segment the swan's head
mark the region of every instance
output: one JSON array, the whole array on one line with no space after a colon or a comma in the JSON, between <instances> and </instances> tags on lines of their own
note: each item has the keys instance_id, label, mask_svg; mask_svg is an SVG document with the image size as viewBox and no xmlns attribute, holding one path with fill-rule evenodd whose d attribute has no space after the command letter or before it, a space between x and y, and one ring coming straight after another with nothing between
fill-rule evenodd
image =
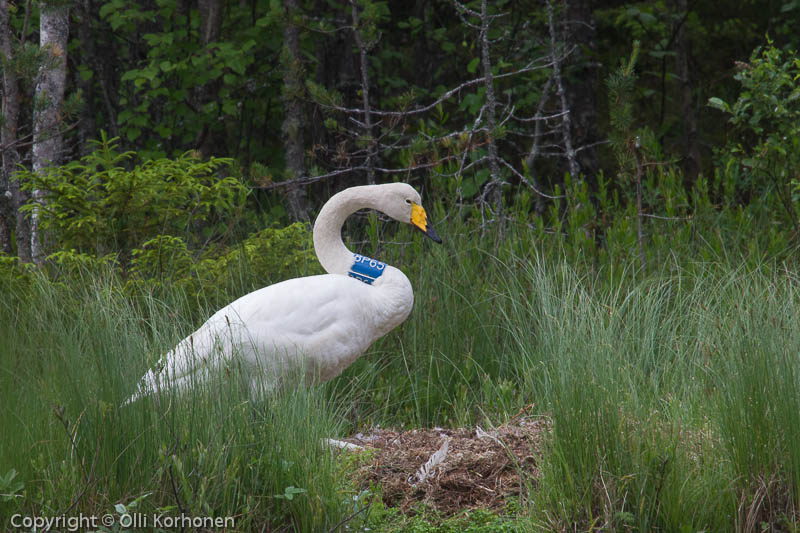
<instances>
[{"instance_id":1,"label":"swan's head","mask_svg":"<svg viewBox=\"0 0 800 533\"><path fill-rule=\"evenodd\" d=\"M402 183L380 185L382 194L379 209L396 220L410 224L421 231L427 236L438 243L442 242L439 236L427 219L427 214L421 204L420 194L410 185Z\"/></svg>"}]
</instances>

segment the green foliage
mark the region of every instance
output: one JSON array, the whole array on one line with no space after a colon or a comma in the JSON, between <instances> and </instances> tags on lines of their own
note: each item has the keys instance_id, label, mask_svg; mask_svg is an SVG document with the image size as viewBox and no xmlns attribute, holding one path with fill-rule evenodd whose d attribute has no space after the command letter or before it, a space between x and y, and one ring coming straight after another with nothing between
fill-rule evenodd
<instances>
[{"instance_id":1,"label":"green foliage","mask_svg":"<svg viewBox=\"0 0 800 533\"><path fill-rule=\"evenodd\" d=\"M757 516L773 530L791 529L798 517L791 511L800 496L800 451L796 444L800 439L800 384L797 379L797 346L800 340L797 330L789 325L794 318L800 295L795 281L781 281L774 286L764 286L759 280L748 277L728 286L721 287L724 297L737 302L736 312L731 314L728 327L717 329L703 341L714 356L723 349L728 355L718 367L711 383L719 393L716 397L720 439L728 454L735 472L736 487L744 499L756 499L760 493L769 494L764 504L747 509L748 515Z\"/></svg>"},{"instance_id":2,"label":"green foliage","mask_svg":"<svg viewBox=\"0 0 800 533\"><path fill-rule=\"evenodd\" d=\"M21 80L25 83L33 83L46 55L36 44L30 42L20 45L12 40L12 53L11 57L3 56L0 60L4 69L10 70Z\"/></svg>"},{"instance_id":3,"label":"green foliage","mask_svg":"<svg viewBox=\"0 0 800 533\"><path fill-rule=\"evenodd\" d=\"M627 62L623 61L616 71L610 75L606 83L609 91L610 120L612 127L611 141L616 150L623 149L626 145L627 133L632 130L634 121L632 101L632 95L636 81L636 75L634 71L639 51L639 42L635 41L630 57Z\"/></svg>"},{"instance_id":4,"label":"green foliage","mask_svg":"<svg viewBox=\"0 0 800 533\"><path fill-rule=\"evenodd\" d=\"M34 270L32 265L28 264L21 264L18 257L10 256L0 252L0 289L4 284L10 287L16 287L28 285L32 280Z\"/></svg>"},{"instance_id":5,"label":"green foliage","mask_svg":"<svg viewBox=\"0 0 800 533\"><path fill-rule=\"evenodd\" d=\"M768 40L767 45L754 51L748 64L741 64L735 78L741 83L741 91L738 98L732 105L717 97L709 98L709 105L730 115L730 122L735 128L736 140L721 152L723 165L730 160L741 168L739 188L757 194L774 191L780 199L785 212L795 227L799 231L797 200L800 195L800 88L797 83L800 78L800 59L794 51L781 50Z\"/></svg>"},{"instance_id":6,"label":"green foliage","mask_svg":"<svg viewBox=\"0 0 800 533\"><path fill-rule=\"evenodd\" d=\"M548 435L537 489L533 493L532 508L548 530L589 529L599 526L640 531L730 531L741 501L748 513L781 525L780 513L796 502L794 464L791 426L797 393L793 377L785 374L785 362L765 373L758 359L763 358L765 367L793 352L794 334L771 326L797 312L796 282L773 281L767 264L746 272L725 264L687 265L671 274L663 271L635 284L629 273L616 281L604 281L606 273L596 276L580 276L565 263L546 263L533 259L519 277L506 277L510 294L530 293L530 298L511 299L508 318L523 354L520 387L552 421L552 432ZM759 480L769 480L772 469L730 468L734 455L720 445L729 433L735 436L743 457L760 465L781 465L788 477L775 477L769 490L774 504L759 506ZM790 396L776 394L775 377L787 375L778 389ZM760 347L748 350L746 339L752 339ZM763 405L783 402L785 407ZM762 421L748 423L751 415Z\"/></svg>"},{"instance_id":7,"label":"green foliage","mask_svg":"<svg viewBox=\"0 0 800 533\"><path fill-rule=\"evenodd\" d=\"M122 263L126 264L134 248L161 234L181 236L192 243L214 237L227 228L223 221L234 217L242 207L247 194L247 188L237 179L217 175L231 160L214 158L202 162L189 152L176 159L151 160L131 167L134 157L133 152L117 152L117 139L108 139L105 135L95 143L95 150L80 160L40 173L25 170L15 174L22 188L29 191L38 190L45 194L45 203L40 205L32 201L22 208L29 214L37 204L41 226L65 250L75 249L79 253L99 256L119 252Z\"/></svg>"},{"instance_id":8,"label":"green foliage","mask_svg":"<svg viewBox=\"0 0 800 533\"><path fill-rule=\"evenodd\" d=\"M16 470L12 468L4 475L0 477L0 502L9 502L15 499L24 497L20 493L24 488L24 482L14 479L18 476Z\"/></svg>"},{"instance_id":9,"label":"green foliage","mask_svg":"<svg viewBox=\"0 0 800 533\"><path fill-rule=\"evenodd\" d=\"M236 246L221 250L208 250L199 255L189 250L184 239L166 235L160 235L143 243L142 247L134 249L129 278L127 282L128 290L138 287L146 287L152 290L161 290L171 287L177 287L189 294L205 293L204 298L223 306L230 294L280 281L308 270L319 271L319 266L312 266L313 245L308 227L300 222L284 228L266 228L248 237ZM230 275L238 271L246 280L254 280L242 286L241 281Z\"/></svg>"},{"instance_id":10,"label":"green foliage","mask_svg":"<svg viewBox=\"0 0 800 533\"><path fill-rule=\"evenodd\" d=\"M230 5L220 17L227 19L226 30L216 41L205 43L208 22L197 9L185 9L175 2L161 1L146 5L114 0L109 0L100 7L99 14L114 32L129 36L135 47L129 42L119 50L123 63L119 99L121 111L116 118L120 134L127 146L137 146L143 158L177 156L189 148L208 138L226 143L212 146L212 153L236 153L240 148L234 140L228 143L226 126L247 121L247 113L260 113L269 103L252 98L255 78L266 76L271 69L267 62L260 63L257 58L271 56L280 46L280 32L271 31L281 19L282 9L275 3L267 3L265 12L258 12L245 5ZM85 73L93 73L88 63L82 66Z\"/></svg>"},{"instance_id":11,"label":"green foliage","mask_svg":"<svg viewBox=\"0 0 800 533\"><path fill-rule=\"evenodd\" d=\"M761 262L762 252L782 236L752 229L758 213L714 209L705 183L694 191L695 216L665 225L648 244L648 254L662 259L647 271L631 275L633 259L617 252L631 239L630 214L618 209L612 194L593 217L608 217L604 248L580 254L592 239L579 236L592 211L573 205L563 222L569 229L554 234L530 228L525 214L513 213L523 222L507 226L503 241L456 216L438 227L446 243L435 248L405 227L390 236L386 225L376 224L374 247L387 240L409 241L409 245L359 250L399 266L407 273L415 290L415 307L411 317L333 382L311 391L290 391L256 406L238 384L238 371L186 396L117 409L145 368L218 308L244 292L286 276L315 272L308 227L268 228L236 247L191 260L192 251L178 237L160 236L139 249L123 282L106 266L63 268L56 282L35 275L24 290L4 290L0 311L0 420L9 438L0 438L0 472L18 471L14 481L25 483L15 509L64 508L88 485L76 511L94 515L136 502L138 512L175 512L177 503L197 514L236 515L240 531L262 523L304 531L332 526L368 505L349 525L399 531L468 531L584 529L606 522L619 529L731 531L737 507L761 501L761 481L772 480L773 502L790 494L796 478L794 435L797 393L789 367L797 336L789 326L798 312L797 278L782 264ZM498 516L481 510L449 519L419 509L416 518L382 506L378 487L357 495L348 480L362 462L337 460L317 447L318 440L373 427L499 424L529 405L551 423L543 456L536 456L539 478L524 479L520 511ZM645 187L674 214L682 214L690 200L680 194L680 174L665 171ZM96 463L97 483L88 483L82 466ZM581 201L585 185L570 183L571 196ZM783 524L776 505L764 519ZM431 218L443 221L441 206L433 206Z\"/></svg>"},{"instance_id":12,"label":"green foliage","mask_svg":"<svg viewBox=\"0 0 800 533\"><path fill-rule=\"evenodd\" d=\"M359 20L360 24L358 30L360 34L362 41L367 48L371 48L376 44L380 37L380 32L379 25L389 22L390 13L387 1L365 0L360 0L357 2L359 9Z\"/></svg>"},{"instance_id":13,"label":"green foliage","mask_svg":"<svg viewBox=\"0 0 800 533\"><path fill-rule=\"evenodd\" d=\"M237 529L268 528L307 531L342 525L400 531L615 530L729 531L743 520L781 531L796 524L800 478L796 363L798 296L795 254L779 208L797 221L800 59L772 44L758 50L736 76L743 90L733 105L724 90L709 104L730 114L736 140L719 157L721 164L688 186L675 165L647 165L662 158L659 144L676 121L669 84L674 32L685 22L704 57L722 53L700 38L716 32L738 35L735 20L704 29L697 10L681 15L662 2L607 9L616 27L645 42L608 78L609 136L618 172L598 173L596 185L558 173L543 183L558 198L539 205L526 189L508 189L507 229L502 236L478 224L475 205L488 178L484 132L470 131L485 104L484 89L471 87L425 114L377 120L373 135L396 149L381 155L381 164L430 168L424 195L446 244L436 249L370 217L364 228L366 253L402 267L415 287L416 307L409 319L331 384L253 402L238 385L236 372L186 398L117 409L145 368L213 311L245 292L295 275L319 273L307 225L270 226L277 210L246 214L249 227L268 225L233 246L224 240L245 203L246 188L235 178L220 178L228 160L200 161L187 153L173 160L146 158L181 152L207 135L217 135L219 151L241 149L237 161L263 184L282 172L279 150L257 164L250 153L254 119L269 133L253 153L278 144L280 69L276 68L284 19L280 2L229 5L219 42L198 47L203 20L199 11L159 0L146 6L112 0L101 3L100 16L125 44L119 58L122 75L118 102L120 141L103 137L89 156L41 176L21 172L23 186L47 192L41 223L59 248L50 257L49 279L0 254L0 421L9 435L0 446L0 511L15 505L29 513L72 506L85 514L188 510L198 514L236 514ZM419 507L412 518L380 504L379 486L354 495L347 476L359 465L330 459L318 440L364 427L498 424L530 404L551 423L537 479L523 479L522 512L499 516L479 510L449 520ZM396 24L388 2L360 1L359 36L367 43L374 102L386 109L408 109L427 102L481 70L474 41L456 24L431 24L452 16L450 4L426 3L420 10L390 6L404 17ZM317 105L353 107L359 88L328 76L342 58L320 44L338 39L332 15L352 6L329 4L317 21L297 14L303 54L316 61L316 77L304 87ZM330 170L321 145L342 147L341 162L368 138L350 134L352 118L327 109L311 133L318 160L312 176ZM516 117L532 116L548 69L495 80L501 102L514 102ZM493 45L495 70L508 72L542 54L532 38ZM541 23L541 10L504 3L511 15L493 19L492 40ZM493 134L503 155L524 153L530 132L510 120ZM662 121L657 128L640 107L655 100L654 78L662 80ZM36 47L29 44L6 69L34 73ZM653 261L636 271L637 216L647 238L641 245ZM93 57L77 68L81 80L101 84ZM597 55L591 60L607 65L615 47L630 46L627 33ZM631 201L632 181L640 185L641 211ZM117 143L142 148L138 154L118 150ZM408 246L382 246L398 239Z\"/></svg>"},{"instance_id":14,"label":"green foliage","mask_svg":"<svg viewBox=\"0 0 800 533\"><path fill-rule=\"evenodd\" d=\"M621 176L628 181L632 181L636 179L638 171L643 159L655 159L658 152L657 142L651 130L647 127L637 127L637 118L634 113L635 91L637 80L635 69L640 50L640 43L635 40L630 57L627 61L623 61L616 71L609 75L606 81L609 97L609 115L610 125L609 140L615 155Z\"/></svg>"}]
</instances>

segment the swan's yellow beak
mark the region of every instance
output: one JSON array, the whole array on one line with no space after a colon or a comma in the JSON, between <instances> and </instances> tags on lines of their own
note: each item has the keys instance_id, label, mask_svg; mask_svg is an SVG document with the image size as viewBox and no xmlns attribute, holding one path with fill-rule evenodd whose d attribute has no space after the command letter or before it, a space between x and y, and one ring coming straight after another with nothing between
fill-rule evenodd
<instances>
[{"instance_id":1,"label":"swan's yellow beak","mask_svg":"<svg viewBox=\"0 0 800 533\"><path fill-rule=\"evenodd\" d=\"M437 233L427 221L427 215L423 207L415 203L412 203L411 224L420 230L435 242L442 243L441 239Z\"/></svg>"}]
</instances>

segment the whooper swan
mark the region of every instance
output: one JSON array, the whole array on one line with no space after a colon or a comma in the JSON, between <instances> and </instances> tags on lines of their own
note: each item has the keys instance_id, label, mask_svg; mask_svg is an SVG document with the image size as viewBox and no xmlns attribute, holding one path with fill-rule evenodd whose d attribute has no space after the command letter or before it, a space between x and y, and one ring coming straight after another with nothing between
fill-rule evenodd
<instances>
[{"instance_id":1,"label":"whooper swan","mask_svg":"<svg viewBox=\"0 0 800 533\"><path fill-rule=\"evenodd\" d=\"M245 366L253 388L278 383L288 372L296 372L308 382L327 381L337 376L357 359L375 341L403 322L411 311L414 297L410 281L400 270L384 263L349 251L342 241L341 230L345 219L358 210L365 208L376 209L399 221L413 225L439 244L441 239L429 223L418 192L408 184L393 183L349 188L333 196L322 208L315 222L313 233L315 252L327 274L290 279L249 293L218 311L197 330L182 341L163 358L158 369L148 371L139 384L137 390L124 404L130 403L161 388L183 389L206 378L213 369L231 363L235 357Z\"/></svg>"}]
</instances>

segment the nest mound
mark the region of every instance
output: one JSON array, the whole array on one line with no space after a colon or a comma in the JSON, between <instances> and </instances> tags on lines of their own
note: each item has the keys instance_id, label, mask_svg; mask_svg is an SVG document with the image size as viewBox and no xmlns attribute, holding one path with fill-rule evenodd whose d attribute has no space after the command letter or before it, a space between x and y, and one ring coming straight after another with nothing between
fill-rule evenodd
<instances>
[{"instance_id":1,"label":"nest mound","mask_svg":"<svg viewBox=\"0 0 800 533\"><path fill-rule=\"evenodd\" d=\"M384 504L408 512L418 503L423 503L447 515L477 507L492 509L504 506L507 500L518 496L522 486L538 478L537 462L540 455L543 435L549 428L546 419L531 417L518 417L501 426L485 432L479 427L468 429L446 429L440 428L399 431L387 429L376 429L365 435L361 433L344 440L348 443L375 450L371 462L360 469L357 481L362 487L374 484L381 485Z\"/></svg>"}]
</instances>

